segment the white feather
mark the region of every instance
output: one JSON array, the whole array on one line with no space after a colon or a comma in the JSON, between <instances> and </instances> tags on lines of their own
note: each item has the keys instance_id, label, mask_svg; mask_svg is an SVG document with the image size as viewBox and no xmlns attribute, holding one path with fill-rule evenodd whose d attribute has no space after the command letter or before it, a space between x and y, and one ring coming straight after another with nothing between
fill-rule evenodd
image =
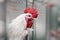
<instances>
[{"instance_id":1,"label":"white feather","mask_svg":"<svg viewBox=\"0 0 60 40\"><path fill-rule=\"evenodd\" d=\"M28 33L28 32L29 31L25 30L26 26L27 22L26 24L25 16L28 15L32 15L30 14L23 14L21 15L20 15L14 19L12 21L7 28L8 40L23 40L24 38Z\"/></svg>"}]
</instances>

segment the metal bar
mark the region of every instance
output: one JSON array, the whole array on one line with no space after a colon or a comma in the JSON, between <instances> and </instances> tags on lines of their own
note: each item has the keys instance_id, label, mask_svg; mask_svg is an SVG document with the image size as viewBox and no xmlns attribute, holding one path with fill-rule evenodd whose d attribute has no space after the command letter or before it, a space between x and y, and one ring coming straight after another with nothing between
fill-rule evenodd
<instances>
[{"instance_id":1,"label":"metal bar","mask_svg":"<svg viewBox=\"0 0 60 40\"><path fill-rule=\"evenodd\" d=\"M7 34L6 29L6 8L7 4L6 6L7 0L4 0L3 5L3 15L4 27L5 28L4 31L4 36L5 38L3 39L7 40L7 36L6 32Z\"/></svg>"},{"instance_id":2,"label":"metal bar","mask_svg":"<svg viewBox=\"0 0 60 40\"><path fill-rule=\"evenodd\" d=\"M26 8L27 6L27 0L26 1Z\"/></svg>"},{"instance_id":3,"label":"metal bar","mask_svg":"<svg viewBox=\"0 0 60 40\"><path fill-rule=\"evenodd\" d=\"M36 31L36 27L35 26L36 24L35 24L35 20L33 20L33 26L32 27L35 30L32 32L32 36L31 39L29 38L30 37L30 34L28 34L26 38L27 40L35 40L36 39L36 36L35 35L36 35L36 32L35 32ZM26 0L26 7L34 7L34 0L29 1L29 0ZM28 38L28 39L27 38Z\"/></svg>"},{"instance_id":4,"label":"metal bar","mask_svg":"<svg viewBox=\"0 0 60 40\"><path fill-rule=\"evenodd\" d=\"M51 18L52 14L52 7L48 7L48 4L46 7L46 27L47 25L46 29L46 33L47 37L46 35L46 40L51 40L51 33L50 32L52 27L50 26L52 25L51 22L52 18L51 20L52 16Z\"/></svg>"}]
</instances>

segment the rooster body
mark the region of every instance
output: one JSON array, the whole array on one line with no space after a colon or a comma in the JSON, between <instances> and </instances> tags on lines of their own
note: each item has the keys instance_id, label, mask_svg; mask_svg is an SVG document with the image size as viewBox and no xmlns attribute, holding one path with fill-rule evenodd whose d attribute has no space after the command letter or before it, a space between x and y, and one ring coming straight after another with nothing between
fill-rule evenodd
<instances>
[{"instance_id":1,"label":"rooster body","mask_svg":"<svg viewBox=\"0 0 60 40\"><path fill-rule=\"evenodd\" d=\"M30 14L23 14L21 15L20 15L14 19L12 21L7 28L8 40L23 40L28 33L28 31L26 29L25 31L27 23L25 19L26 15L32 15Z\"/></svg>"}]
</instances>

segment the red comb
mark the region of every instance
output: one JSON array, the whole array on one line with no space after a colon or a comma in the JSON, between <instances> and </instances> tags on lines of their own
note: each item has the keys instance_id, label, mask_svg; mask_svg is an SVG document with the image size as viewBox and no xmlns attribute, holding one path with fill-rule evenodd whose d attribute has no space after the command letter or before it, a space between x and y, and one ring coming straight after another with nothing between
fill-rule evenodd
<instances>
[{"instance_id":1,"label":"red comb","mask_svg":"<svg viewBox=\"0 0 60 40\"><path fill-rule=\"evenodd\" d=\"M32 14L33 18L37 18L38 14L37 15L37 10L34 8L25 8L24 13L28 13Z\"/></svg>"}]
</instances>

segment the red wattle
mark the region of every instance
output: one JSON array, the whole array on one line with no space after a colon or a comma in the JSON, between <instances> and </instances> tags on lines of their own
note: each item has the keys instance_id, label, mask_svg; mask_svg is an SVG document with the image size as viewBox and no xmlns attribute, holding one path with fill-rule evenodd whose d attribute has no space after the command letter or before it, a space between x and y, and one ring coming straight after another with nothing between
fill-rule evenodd
<instances>
[{"instance_id":1,"label":"red wattle","mask_svg":"<svg viewBox=\"0 0 60 40\"><path fill-rule=\"evenodd\" d=\"M27 23L26 28L31 28L33 24L32 20L34 19L30 18L32 19L27 19L26 17L26 21Z\"/></svg>"}]
</instances>

